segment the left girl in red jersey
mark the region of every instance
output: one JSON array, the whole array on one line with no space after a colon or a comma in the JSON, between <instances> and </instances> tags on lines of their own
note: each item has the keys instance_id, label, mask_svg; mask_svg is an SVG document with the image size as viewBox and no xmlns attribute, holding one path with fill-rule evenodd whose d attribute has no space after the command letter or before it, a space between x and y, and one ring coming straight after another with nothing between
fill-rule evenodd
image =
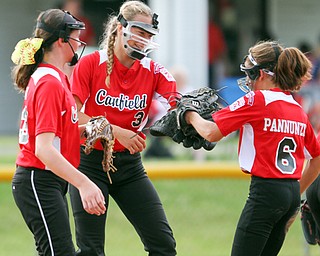
<instances>
[{"instance_id":1,"label":"left girl in red jersey","mask_svg":"<svg viewBox=\"0 0 320 256\"><path fill-rule=\"evenodd\" d=\"M79 169L90 178L101 188L108 203L109 195L113 198L135 229L149 255L176 256L175 241L160 199L143 166L140 153L146 148L145 136L141 131L147 120L153 97L159 95L169 98L171 95L175 95L176 83L170 73L161 65L148 58L147 54L158 47L157 43L153 42L153 37L158 34L158 24L157 15L152 12L148 6L141 1L125 1L121 7L118 16L110 16L105 30L104 39L100 46L101 50L83 57L74 69L71 79L72 90L79 110L83 108L83 112L79 112L79 122L84 124L93 116L106 116L113 128L115 139L113 165L117 168L117 172L110 172L110 181L101 164L103 155L102 147L97 143L94 151L87 156L81 151L81 159ZM70 193L72 207L75 220L77 244L79 248L77 255L105 256L105 230L107 214L98 217L88 214L84 211L79 199L78 191L71 186Z\"/></svg>"},{"instance_id":2,"label":"left girl in red jersey","mask_svg":"<svg viewBox=\"0 0 320 256\"><path fill-rule=\"evenodd\" d=\"M213 114L213 122L203 119L195 112L188 111L184 116L187 122L193 125L200 135L209 141L217 141L234 131L240 129L239 151L238 149L240 169L251 175L251 182L249 195L239 220L233 243L231 256L277 256L284 241L286 232L298 213L300 204L300 194L306 189L319 173L320 165L320 146L315 136L314 130L302 108L292 97L291 92L298 91L304 82L310 79L311 63L299 49L293 47L283 48L279 43L271 41L264 41L252 46L240 67L247 77L240 80L238 84L249 92L229 106ZM305 158L310 159L309 164L302 174Z\"/></svg>"},{"instance_id":3,"label":"left girl in red jersey","mask_svg":"<svg viewBox=\"0 0 320 256\"><path fill-rule=\"evenodd\" d=\"M79 46L84 43L79 40L80 30L85 29L84 24L69 13L58 9L50 9L39 13L33 37L19 41L12 55L12 60L16 65L12 72L14 82L18 89L24 93L24 98L19 135L20 150L16 162L17 168L12 181L12 190L15 201L28 227L33 234L39 255L55 255L66 256L75 255L75 249L72 241L67 206L65 197L69 183L77 188L81 196L81 203L88 214L102 215L106 211L104 197L99 188L84 175L76 169L79 163L79 153L77 145L80 145L80 136L78 124L77 107L70 90L70 86L67 78L63 71L65 64L74 65L78 59L76 52Z\"/></svg>"}]
</instances>

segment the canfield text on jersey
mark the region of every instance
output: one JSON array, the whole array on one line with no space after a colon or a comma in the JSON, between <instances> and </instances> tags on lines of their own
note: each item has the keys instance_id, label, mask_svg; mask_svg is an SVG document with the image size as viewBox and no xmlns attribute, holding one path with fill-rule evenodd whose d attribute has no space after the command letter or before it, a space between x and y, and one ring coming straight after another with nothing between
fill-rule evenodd
<instances>
[{"instance_id":1,"label":"canfield text on jersey","mask_svg":"<svg viewBox=\"0 0 320 256\"><path fill-rule=\"evenodd\" d=\"M134 95L133 99L130 99L129 96L123 94L119 94L119 97L113 97L109 95L108 96L107 90L103 89L99 89L96 95L96 104L99 105L110 106L114 108L118 108L121 111L125 109L134 110L141 110L145 108L146 106L147 99L147 95L145 94L141 95L141 99L139 95Z\"/></svg>"}]
</instances>

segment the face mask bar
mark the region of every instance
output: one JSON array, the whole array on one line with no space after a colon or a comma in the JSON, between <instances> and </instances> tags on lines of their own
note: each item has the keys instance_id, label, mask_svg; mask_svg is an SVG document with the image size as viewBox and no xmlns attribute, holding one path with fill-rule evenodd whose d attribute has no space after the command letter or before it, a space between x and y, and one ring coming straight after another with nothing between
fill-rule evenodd
<instances>
[{"instance_id":1,"label":"face mask bar","mask_svg":"<svg viewBox=\"0 0 320 256\"><path fill-rule=\"evenodd\" d=\"M260 70L271 76L274 76L274 73L271 71L265 68L265 65L260 65L258 64L250 53L250 54L245 56L242 64L240 64L240 70L246 74L246 76L250 79L245 78L239 79L237 81L240 88L242 90L245 92L247 92L251 91L252 85L252 81L255 81L260 75ZM254 66L249 68L245 67L244 63L248 57L250 61Z\"/></svg>"},{"instance_id":2,"label":"face mask bar","mask_svg":"<svg viewBox=\"0 0 320 256\"><path fill-rule=\"evenodd\" d=\"M84 30L85 28L85 24L67 11L63 11L64 13L64 17L62 22L55 28L51 27L45 22L45 17L44 19L45 13L41 18L41 20L37 23L36 27L44 30L47 32L52 34L52 36L44 42L45 45L49 45L59 39L57 38L62 38L65 43L68 43L72 50L74 54L73 58L72 59L69 64L71 66L75 65L81 57L83 53L86 46L86 43L77 39L70 37L70 33L74 30ZM70 39L74 40L80 43L83 47L83 48L79 58L69 41Z\"/></svg>"},{"instance_id":3,"label":"face mask bar","mask_svg":"<svg viewBox=\"0 0 320 256\"><path fill-rule=\"evenodd\" d=\"M65 13L65 19L64 17L65 25L65 30L60 30L61 33L61 31L65 31L65 35L64 37L60 35L59 36L60 38L64 38L64 41L68 43L74 55L69 63L69 66L74 66L79 60L81 58L84 51L86 47L86 43L78 39L77 39L70 37L72 30L84 30L85 28L85 24L79 20L79 19L72 15L68 11L64 11ZM75 52L72 46L69 41L70 39L75 41L81 44L82 48L80 55L80 56Z\"/></svg>"},{"instance_id":4,"label":"face mask bar","mask_svg":"<svg viewBox=\"0 0 320 256\"><path fill-rule=\"evenodd\" d=\"M68 37L68 41L67 41L74 55L72 59L71 60L68 65L70 66L74 66L79 60L82 56L86 47L87 44L84 42L80 40L70 37ZM77 54L74 50L72 46L69 41L70 39L75 41L81 44L82 49L80 55Z\"/></svg>"},{"instance_id":5,"label":"face mask bar","mask_svg":"<svg viewBox=\"0 0 320 256\"><path fill-rule=\"evenodd\" d=\"M259 72L262 67L255 61L250 52L250 54L245 56L242 64L240 64L240 70L246 74L251 80L256 80L259 76L260 72ZM244 63L248 57L250 61L254 66L249 68L245 67Z\"/></svg>"},{"instance_id":6,"label":"face mask bar","mask_svg":"<svg viewBox=\"0 0 320 256\"><path fill-rule=\"evenodd\" d=\"M153 42L151 38L150 40L135 34L131 32L131 28L135 27L143 30L153 35L157 35L159 31L158 26L158 22L156 19L158 15L154 14L153 19L153 24L149 24L141 22L133 21L128 21L120 14L118 17L118 21L124 26L122 31L123 35L124 47L128 56L134 59L140 60L145 57L151 52L159 48L159 44ZM130 46L128 43L129 39L141 45L143 45L143 49L138 49Z\"/></svg>"},{"instance_id":7,"label":"face mask bar","mask_svg":"<svg viewBox=\"0 0 320 256\"><path fill-rule=\"evenodd\" d=\"M252 90L252 80L250 80L246 77L244 77L239 79L238 78L237 83L239 87L243 92L248 93Z\"/></svg>"},{"instance_id":8,"label":"face mask bar","mask_svg":"<svg viewBox=\"0 0 320 256\"><path fill-rule=\"evenodd\" d=\"M123 36L124 46L127 51L127 54L132 58L141 60L142 58L146 56L153 51L159 48L159 44L156 43L150 40L146 39L131 32L129 26L127 27L129 28L123 28ZM135 41L135 42L145 46L141 49L139 49L131 47L128 43L129 40Z\"/></svg>"}]
</instances>

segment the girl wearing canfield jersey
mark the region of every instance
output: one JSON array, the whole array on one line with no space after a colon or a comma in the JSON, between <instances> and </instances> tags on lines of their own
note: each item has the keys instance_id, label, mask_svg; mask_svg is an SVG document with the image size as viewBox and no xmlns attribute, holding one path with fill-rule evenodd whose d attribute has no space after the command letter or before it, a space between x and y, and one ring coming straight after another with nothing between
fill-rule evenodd
<instances>
[{"instance_id":1,"label":"girl wearing canfield jersey","mask_svg":"<svg viewBox=\"0 0 320 256\"><path fill-rule=\"evenodd\" d=\"M108 204L109 195L113 198L139 235L146 251L151 255L167 256L176 255L175 240L159 197L143 166L140 153L146 148L145 136L141 131L147 121L148 115L153 97L163 96L168 100L176 91L176 82L168 71L161 65L148 58L147 54L158 47L157 43L153 42L153 37L158 34L158 24L157 15L153 13L147 5L140 1L126 1L121 7L118 15L110 17L105 30L104 39L101 45L101 50L83 57L75 68L71 77L72 91L79 110L83 108L83 112L79 112L79 123L86 124L90 118L96 116L106 116L112 126L115 138L113 165L118 171L110 173L110 181L101 164L103 155L102 147L97 143L93 152L86 156L81 148L81 160L79 169L100 187L103 192ZM98 217L86 213L81 205L78 191L71 186L70 191L72 207L75 220L77 244L79 248L77 255L104 255L106 214Z\"/></svg>"}]
</instances>

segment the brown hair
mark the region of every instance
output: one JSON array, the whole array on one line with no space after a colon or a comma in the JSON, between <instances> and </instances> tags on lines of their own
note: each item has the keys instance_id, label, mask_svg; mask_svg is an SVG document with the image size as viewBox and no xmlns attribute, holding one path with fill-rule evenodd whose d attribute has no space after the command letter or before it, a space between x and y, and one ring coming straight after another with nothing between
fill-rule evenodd
<instances>
[{"instance_id":1,"label":"brown hair","mask_svg":"<svg viewBox=\"0 0 320 256\"><path fill-rule=\"evenodd\" d=\"M311 72L312 65L308 58L298 48L294 47L285 48L275 41L261 41L249 49L249 51L258 64L266 67L266 68L274 73L274 76L272 77L272 81L283 90L292 91L297 91L301 88L303 81L310 80L311 78Z\"/></svg>"},{"instance_id":2,"label":"brown hair","mask_svg":"<svg viewBox=\"0 0 320 256\"><path fill-rule=\"evenodd\" d=\"M33 33L33 37L38 38L43 38L44 40L40 49L36 52L34 56L36 63L29 65L22 65L20 64L13 67L11 74L13 80L15 85L19 90L23 92L25 91L31 76L37 68L40 63L42 62L43 58L45 52L50 52L52 44L55 40L51 40L54 34L47 32L40 28L35 28ZM58 27L62 23L65 14L62 10L58 9L50 9L40 13L36 21L44 20L46 24L52 28Z\"/></svg>"},{"instance_id":3,"label":"brown hair","mask_svg":"<svg viewBox=\"0 0 320 256\"><path fill-rule=\"evenodd\" d=\"M110 85L110 76L112 72L114 61L114 48L117 35L117 27L118 23L117 16L111 14L108 20L104 25L105 29L104 30L103 36L99 49L106 49L108 57L107 68L106 73L107 71L107 76L105 82L108 88ZM120 8L119 14L122 14L124 18L128 21L133 21L136 15L140 14L152 17L153 14L151 10L147 5L140 1L134 0L129 0L124 2Z\"/></svg>"}]
</instances>

